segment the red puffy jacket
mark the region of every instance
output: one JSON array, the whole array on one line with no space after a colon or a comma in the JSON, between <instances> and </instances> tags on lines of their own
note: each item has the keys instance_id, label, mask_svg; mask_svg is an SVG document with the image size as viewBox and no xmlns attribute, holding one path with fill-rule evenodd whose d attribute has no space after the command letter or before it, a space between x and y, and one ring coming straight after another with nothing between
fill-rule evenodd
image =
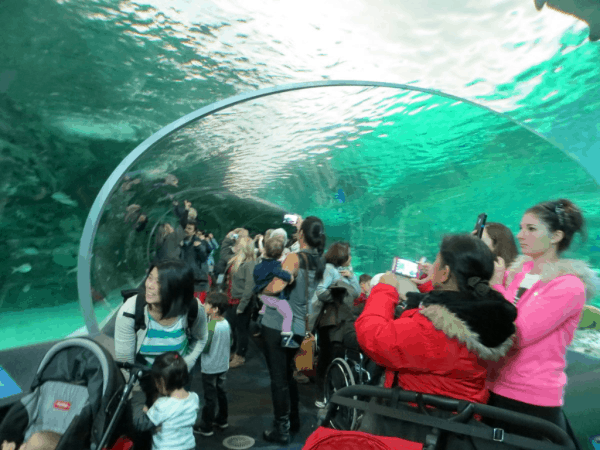
<instances>
[{"instance_id":1,"label":"red puffy jacket","mask_svg":"<svg viewBox=\"0 0 600 450\"><path fill-rule=\"evenodd\" d=\"M355 323L358 342L367 355L376 363L387 368L384 387L391 387L397 384L404 389L424 393L439 395L481 403L487 403L489 393L485 387L487 372L480 358L496 360L505 355L512 344L512 336L497 347L489 348L482 344L477 333L473 332L469 326L443 305L434 304L424 307L407 310L398 319L394 320L394 311L399 298L396 289L389 285L381 283L374 287L362 313ZM445 294L437 292L438 297ZM471 350L467 349L467 341Z\"/></svg>"}]
</instances>

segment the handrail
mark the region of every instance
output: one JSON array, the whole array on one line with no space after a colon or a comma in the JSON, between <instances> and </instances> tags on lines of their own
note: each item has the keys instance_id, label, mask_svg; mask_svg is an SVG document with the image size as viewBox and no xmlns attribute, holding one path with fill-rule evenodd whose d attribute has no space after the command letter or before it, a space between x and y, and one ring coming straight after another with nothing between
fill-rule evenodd
<instances>
[{"instance_id":1,"label":"handrail","mask_svg":"<svg viewBox=\"0 0 600 450\"><path fill-rule=\"evenodd\" d=\"M476 403L471 403L461 400L404 390L400 388L386 388L377 386L353 385L337 390L329 401L327 409L326 421L330 418L336 406L336 402L340 402L340 398L349 399L356 397L375 397L387 399L397 398L399 402L410 403L417 403L421 402L425 404L447 410L465 412L466 408L474 414L511 423L517 423L531 429L535 429L555 442L568 448L572 448L573 444L571 439L564 430L552 423L542 419L521 413L511 411L504 409ZM357 405L369 404L364 402L356 401ZM343 401L343 406L350 407L347 401ZM445 422L445 419L438 419Z\"/></svg>"}]
</instances>

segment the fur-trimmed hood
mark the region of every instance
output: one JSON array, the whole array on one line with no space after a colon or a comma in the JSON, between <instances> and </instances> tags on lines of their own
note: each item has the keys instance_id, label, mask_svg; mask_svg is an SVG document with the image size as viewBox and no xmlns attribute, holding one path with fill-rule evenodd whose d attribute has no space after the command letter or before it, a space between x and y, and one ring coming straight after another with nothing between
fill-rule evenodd
<instances>
[{"instance_id":1,"label":"fur-trimmed hood","mask_svg":"<svg viewBox=\"0 0 600 450\"><path fill-rule=\"evenodd\" d=\"M548 263L544 264L542 272L540 276L540 281L544 282L548 282L560 276L569 274L577 276L584 283L586 291L586 301L590 301L596 294L600 288L600 280L597 274L584 262L580 260L565 259L561 259L554 263ZM519 255L508 269L509 272L506 286L509 286L514 279L516 275L522 271L524 264L533 261L531 257L524 255Z\"/></svg>"},{"instance_id":2,"label":"fur-trimmed hood","mask_svg":"<svg viewBox=\"0 0 600 450\"><path fill-rule=\"evenodd\" d=\"M506 355L512 346L516 329L514 324L517 314L515 306L508 302L496 291L491 290L489 295L484 300L468 293L449 291L433 291L426 294L408 293L407 296L409 305L419 305L419 313L429 319L435 328L444 332L449 339L456 339L483 360L496 361Z\"/></svg>"}]
</instances>

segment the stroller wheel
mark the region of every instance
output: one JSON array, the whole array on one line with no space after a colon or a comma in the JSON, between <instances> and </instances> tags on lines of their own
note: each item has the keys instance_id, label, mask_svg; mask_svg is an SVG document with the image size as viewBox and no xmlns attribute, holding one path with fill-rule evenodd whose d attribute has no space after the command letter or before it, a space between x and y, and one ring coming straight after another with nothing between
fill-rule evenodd
<instances>
[{"instance_id":1,"label":"stroller wheel","mask_svg":"<svg viewBox=\"0 0 600 450\"><path fill-rule=\"evenodd\" d=\"M354 377L351 369L346 361L341 358L335 358L327 369L325 381L325 398L328 403L337 390L350 386L355 385ZM351 431L356 430L358 423L358 413L357 409L342 406L338 406L336 411L333 415L330 422L332 428L339 430L344 430Z\"/></svg>"}]
</instances>

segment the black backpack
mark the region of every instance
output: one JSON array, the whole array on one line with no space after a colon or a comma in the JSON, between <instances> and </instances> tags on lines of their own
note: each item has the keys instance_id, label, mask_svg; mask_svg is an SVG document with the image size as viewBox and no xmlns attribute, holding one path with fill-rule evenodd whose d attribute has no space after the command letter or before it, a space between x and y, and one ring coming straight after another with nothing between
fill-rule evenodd
<instances>
[{"instance_id":1,"label":"black backpack","mask_svg":"<svg viewBox=\"0 0 600 450\"><path fill-rule=\"evenodd\" d=\"M134 332L137 333L138 329L146 329L144 313L145 302L139 294L136 300L135 314L132 314L124 312L123 315L130 318L134 319ZM187 329L190 330L198 316L198 301L194 301L191 305L188 314L188 324ZM131 297L140 293L140 288L134 289L122 290L121 294L123 297L123 302L125 302Z\"/></svg>"}]
</instances>

